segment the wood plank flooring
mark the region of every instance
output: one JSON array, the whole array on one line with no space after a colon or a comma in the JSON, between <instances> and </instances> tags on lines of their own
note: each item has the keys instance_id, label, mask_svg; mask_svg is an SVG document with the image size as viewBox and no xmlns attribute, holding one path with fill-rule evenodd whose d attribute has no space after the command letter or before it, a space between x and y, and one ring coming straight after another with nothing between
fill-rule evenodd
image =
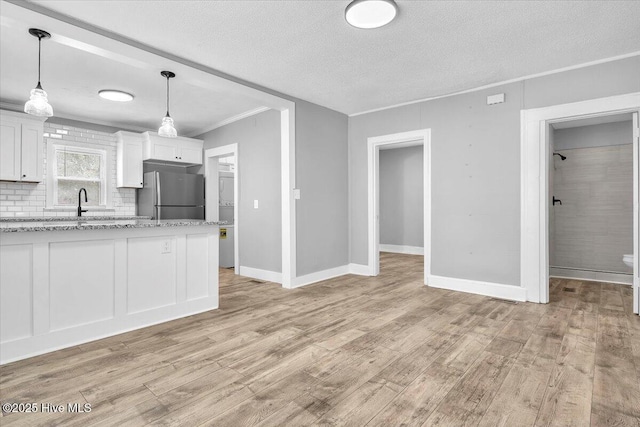
<instances>
[{"instance_id":1,"label":"wood plank flooring","mask_svg":"<svg viewBox=\"0 0 640 427\"><path fill-rule=\"evenodd\" d=\"M640 317L632 315L631 287L621 285L553 279L550 285L551 304L511 303L480 296L425 287L422 283L422 257L383 253L380 276L372 278L349 275L294 290L285 290L273 283L259 283L221 269L220 309L21 361L0 367L0 398L2 402L90 403L91 413L1 413L1 426L149 426L305 426L309 425L402 426L640 426Z\"/></svg>"}]
</instances>

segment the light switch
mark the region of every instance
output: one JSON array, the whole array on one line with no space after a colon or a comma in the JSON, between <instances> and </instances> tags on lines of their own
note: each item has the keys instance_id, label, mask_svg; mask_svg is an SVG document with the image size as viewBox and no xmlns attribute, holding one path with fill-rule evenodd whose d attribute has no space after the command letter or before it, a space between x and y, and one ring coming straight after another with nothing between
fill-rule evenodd
<instances>
[{"instance_id":1,"label":"light switch","mask_svg":"<svg viewBox=\"0 0 640 427\"><path fill-rule=\"evenodd\" d=\"M258 200L254 200L253 203L253 205L254 209L258 209L259 205L259 204Z\"/></svg>"},{"instance_id":2,"label":"light switch","mask_svg":"<svg viewBox=\"0 0 640 427\"><path fill-rule=\"evenodd\" d=\"M293 195L295 200L300 200L301 196L300 191L300 189L294 189L293 191Z\"/></svg>"}]
</instances>

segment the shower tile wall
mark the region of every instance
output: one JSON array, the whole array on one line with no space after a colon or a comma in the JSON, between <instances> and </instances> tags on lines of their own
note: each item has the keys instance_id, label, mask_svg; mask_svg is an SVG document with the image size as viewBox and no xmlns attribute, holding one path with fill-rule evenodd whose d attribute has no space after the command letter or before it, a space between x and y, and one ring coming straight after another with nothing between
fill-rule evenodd
<instances>
[{"instance_id":1,"label":"shower tile wall","mask_svg":"<svg viewBox=\"0 0 640 427\"><path fill-rule=\"evenodd\" d=\"M554 221L552 241L554 246L550 261L552 266L626 273L631 273L630 269L622 262L622 255L633 253L633 176L632 144L599 147L558 150L558 131L556 131L556 151L566 156L567 160L562 162L557 156L554 160L553 194L564 203L551 208Z\"/></svg>"}]
</instances>

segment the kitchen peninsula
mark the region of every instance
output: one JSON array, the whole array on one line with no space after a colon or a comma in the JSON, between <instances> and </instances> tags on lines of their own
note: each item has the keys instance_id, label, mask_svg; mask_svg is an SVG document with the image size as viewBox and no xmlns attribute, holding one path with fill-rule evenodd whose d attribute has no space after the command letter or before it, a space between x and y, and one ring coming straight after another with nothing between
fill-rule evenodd
<instances>
[{"instance_id":1,"label":"kitchen peninsula","mask_svg":"<svg viewBox=\"0 0 640 427\"><path fill-rule=\"evenodd\" d=\"M213 309L218 307L218 223L198 220L169 220L159 221L136 217L118 218L82 217L82 222L75 218L42 218L18 221L14 219L0 221L0 363L5 363Z\"/></svg>"}]
</instances>

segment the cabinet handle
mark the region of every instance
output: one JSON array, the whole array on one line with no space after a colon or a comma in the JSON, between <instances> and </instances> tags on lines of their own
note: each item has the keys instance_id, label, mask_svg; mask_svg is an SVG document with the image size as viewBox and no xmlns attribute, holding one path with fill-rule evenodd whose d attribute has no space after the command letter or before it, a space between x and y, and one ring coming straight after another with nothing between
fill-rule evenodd
<instances>
[{"instance_id":1,"label":"cabinet handle","mask_svg":"<svg viewBox=\"0 0 640 427\"><path fill-rule=\"evenodd\" d=\"M26 174L23 174L22 176L23 178L26 177Z\"/></svg>"}]
</instances>

